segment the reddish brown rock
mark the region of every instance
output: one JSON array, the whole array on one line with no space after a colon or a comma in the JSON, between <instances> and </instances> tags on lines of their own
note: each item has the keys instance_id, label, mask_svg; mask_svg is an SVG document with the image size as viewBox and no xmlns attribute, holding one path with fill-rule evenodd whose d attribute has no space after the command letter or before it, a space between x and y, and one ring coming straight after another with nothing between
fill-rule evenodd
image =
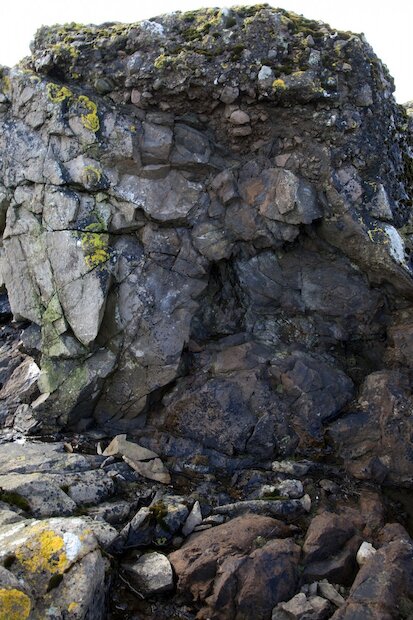
<instances>
[{"instance_id":1,"label":"reddish brown rock","mask_svg":"<svg viewBox=\"0 0 413 620\"><path fill-rule=\"evenodd\" d=\"M339 515L332 513L324 512L314 517L307 532L303 548L305 554L304 561L306 565L302 577L309 582L324 579L347 586L351 585L357 570L356 555L362 540L359 533L365 523L358 512L350 508L346 508Z\"/></svg>"},{"instance_id":2,"label":"reddish brown rock","mask_svg":"<svg viewBox=\"0 0 413 620\"><path fill-rule=\"evenodd\" d=\"M204 606L199 615L201 619L238 620L242 618L267 619L277 602L290 598L295 591L300 550L292 539L273 539L280 536L287 536L290 530L287 526L271 518L253 515L248 515L231 520L227 523L190 537L183 547L169 556L170 560L178 579L177 586L179 592L184 593Z\"/></svg>"},{"instance_id":3,"label":"reddish brown rock","mask_svg":"<svg viewBox=\"0 0 413 620\"><path fill-rule=\"evenodd\" d=\"M351 588L349 597L346 602L333 616L334 620L394 620L411 616L405 615L411 613L411 601L413 597L413 544L405 540L396 540L386 545L375 554L361 568Z\"/></svg>"},{"instance_id":4,"label":"reddish brown rock","mask_svg":"<svg viewBox=\"0 0 413 620\"><path fill-rule=\"evenodd\" d=\"M405 440L413 435L413 422L410 414L413 404L413 398L410 379L407 372L392 370L383 370L368 375L361 389L357 410L341 418L331 426L330 432L339 453L344 460L346 468L351 474L360 479L365 479L411 487L413 470L413 455L410 441Z\"/></svg>"}]
</instances>

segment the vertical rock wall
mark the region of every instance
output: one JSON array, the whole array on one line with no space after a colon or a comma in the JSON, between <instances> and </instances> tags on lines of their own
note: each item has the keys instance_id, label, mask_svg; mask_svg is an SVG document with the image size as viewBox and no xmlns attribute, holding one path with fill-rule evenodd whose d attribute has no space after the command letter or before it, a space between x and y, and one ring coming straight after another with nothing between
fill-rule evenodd
<instances>
[{"instance_id":1,"label":"vertical rock wall","mask_svg":"<svg viewBox=\"0 0 413 620\"><path fill-rule=\"evenodd\" d=\"M334 441L356 475L387 476L406 485L412 464L403 436L413 430L404 413L412 404L410 385L413 273L410 259L412 225L411 206L413 164L409 118L392 97L393 81L363 37L264 6L174 14L131 25L67 26L40 29L35 38L31 56L1 76L0 205L3 225L2 272L15 318L30 321L39 333L36 357L41 370L37 394L17 411L14 423L25 429L83 428L96 422L112 430L139 429L164 452L178 450L169 440L178 435L180 452L199 450L200 445L216 454L266 459L293 453L329 452Z\"/></svg>"}]
</instances>

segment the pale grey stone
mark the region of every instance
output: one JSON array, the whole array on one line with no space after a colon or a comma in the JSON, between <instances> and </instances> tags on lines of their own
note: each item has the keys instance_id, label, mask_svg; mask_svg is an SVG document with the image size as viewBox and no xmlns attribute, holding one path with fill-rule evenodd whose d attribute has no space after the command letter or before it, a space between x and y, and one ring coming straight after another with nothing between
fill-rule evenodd
<instances>
[{"instance_id":1,"label":"pale grey stone","mask_svg":"<svg viewBox=\"0 0 413 620\"><path fill-rule=\"evenodd\" d=\"M191 511L188 516L182 529L183 536L189 536L196 527L202 523L202 514L199 502L200 501L196 501L193 506Z\"/></svg>"},{"instance_id":2,"label":"pale grey stone","mask_svg":"<svg viewBox=\"0 0 413 620\"><path fill-rule=\"evenodd\" d=\"M376 550L372 544L366 541L363 541L357 553L356 558L358 565L361 566L367 562L376 552Z\"/></svg>"},{"instance_id":3,"label":"pale grey stone","mask_svg":"<svg viewBox=\"0 0 413 620\"><path fill-rule=\"evenodd\" d=\"M141 593L145 596L149 596L170 591L173 589L173 574L171 565L167 557L162 554L155 552L142 555L137 561L132 564L124 565L131 579Z\"/></svg>"},{"instance_id":4,"label":"pale grey stone","mask_svg":"<svg viewBox=\"0 0 413 620\"><path fill-rule=\"evenodd\" d=\"M342 596L336 589L335 587L328 582L323 580L318 583L318 589L321 596L326 599L330 601L337 607L341 607L345 603L345 599Z\"/></svg>"},{"instance_id":5,"label":"pale grey stone","mask_svg":"<svg viewBox=\"0 0 413 620\"><path fill-rule=\"evenodd\" d=\"M52 481L42 478L41 474L21 474L11 473L0 476L0 486L4 492L3 499L12 503L15 502L19 506L27 505L26 511L35 517L41 518L55 516L67 516L73 514L77 507L75 502Z\"/></svg>"},{"instance_id":6,"label":"pale grey stone","mask_svg":"<svg viewBox=\"0 0 413 620\"><path fill-rule=\"evenodd\" d=\"M234 125L244 125L250 123L250 117L247 113L243 111L238 109L239 110L234 110L231 114L229 118L229 121Z\"/></svg>"}]
</instances>

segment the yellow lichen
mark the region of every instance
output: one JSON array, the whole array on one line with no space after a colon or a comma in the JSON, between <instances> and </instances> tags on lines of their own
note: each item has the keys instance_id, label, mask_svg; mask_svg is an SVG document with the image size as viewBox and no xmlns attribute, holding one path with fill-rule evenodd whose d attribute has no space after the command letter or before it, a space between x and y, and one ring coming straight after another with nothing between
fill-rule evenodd
<instances>
[{"instance_id":1,"label":"yellow lichen","mask_svg":"<svg viewBox=\"0 0 413 620\"><path fill-rule=\"evenodd\" d=\"M163 69L170 64L172 60L171 57L164 54L160 54L155 60L154 63L154 67L159 70Z\"/></svg>"},{"instance_id":2,"label":"yellow lichen","mask_svg":"<svg viewBox=\"0 0 413 620\"><path fill-rule=\"evenodd\" d=\"M89 165L84 168L83 174L84 182L88 185L95 185L99 183L102 177L102 171L96 167L91 165Z\"/></svg>"},{"instance_id":3,"label":"yellow lichen","mask_svg":"<svg viewBox=\"0 0 413 620\"><path fill-rule=\"evenodd\" d=\"M26 620L29 618L31 610L31 602L29 597L23 592L14 588L8 589L0 588L0 620Z\"/></svg>"},{"instance_id":4,"label":"yellow lichen","mask_svg":"<svg viewBox=\"0 0 413 620\"><path fill-rule=\"evenodd\" d=\"M370 239L370 241L377 243L381 243L385 245L389 245L389 240L387 237L384 229L380 227L376 227L376 228L369 229L368 228L367 233Z\"/></svg>"},{"instance_id":5,"label":"yellow lichen","mask_svg":"<svg viewBox=\"0 0 413 620\"><path fill-rule=\"evenodd\" d=\"M280 79L276 79L272 84L272 88L275 90L282 91L286 89L286 85L284 80Z\"/></svg>"},{"instance_id":6,"label":"yellow lichen","mask_svg":"<svg viewBox=\"0 0 413 620\"><path fill-rule=\"evenodd\" d=\"M26 570L32 573L47 572L53 574L61 574L65 571L69 564L65 551L65 546L63 538L52 530L44 530L40 532L34 532L32 537L22 546L15 550L15 554L16 558Z\"/></svg>"},{"instance_id":7,"label":"yellow lichen","mask_svg":"<svg viewBox=\"0 0 413 620\"><path fill-rule=\"evenodd\" d=\"M78 96L78 101L87 111L87 113L81 115L81 119L83 126L87 129L96 133L100 127L100 123L99 118L97 114L97 105L85 95Z\"/></svg>"},{"instance_id":8,"label":"yellow lichen","mask_svg":"<svg viewBox=\"0 0 413 620\"><path fill-rule=\"evenodd\" d=\"M72 91L65 86L60 86L52 82L47 84L47 94L50 101L54 103L60 103L64 101L73 97Z\"/></svg>"},{"instance_id":9,"label":"yellow lichen","mask_svg":"<svg viewBox=\"0 0 413 620\"><path fill-rule=\"evenodd\" d=\"M69 613L74 612L76 612L79 607L79 603L75 602L71 602L68 606L68 609Z\"/></svg>"},{"instance_id":10,"label":"yellow lichen","mask_svg":"<svg viewBox=\"0 0 413 620\"><path fill-rule=\"evenodd\" d=\"M71 90L65 86L60 86L55 83L51 82L47 84L46 90L49 100L54 103L61 103L67 100L70 102L70 106L74 105L78 105L81 109L85 110L81 115L81 122L85 128L96 133L100 128L100 123L97 111L97 104L85 95L75 96Z\"/></svg>"},{"instance_id":11,"label":"yellow lichen","mask_svg":"<svg viewBox=\"0 0 413 620\"><path fill-rule=\"evenodd\" d=\"M107 233L102 232L101 229L97 230L100 226L100 224L92 224L87 227L85 232L81 233L81 243L83 251L85 255L85 263L89 269L100 267L110 259L108 248L109 237Z\"/></svg>"}]
</instances>

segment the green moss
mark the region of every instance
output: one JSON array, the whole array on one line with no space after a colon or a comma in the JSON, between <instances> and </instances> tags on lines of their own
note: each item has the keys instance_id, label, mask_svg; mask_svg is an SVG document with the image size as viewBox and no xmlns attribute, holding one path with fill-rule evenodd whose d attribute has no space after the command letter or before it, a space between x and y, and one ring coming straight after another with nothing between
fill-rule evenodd
<instances>
[{"instance_id":1,"label":"green moss","mask_svg":"<svg viewBox=\"0 0 413 620\"><path fill-rule=\"evenodd\" d=\"M52 323L62 318L63 312L57 295L55 293L52 297L43 315L43 322L48 323Z\"/></svg>"},{"instance_id":2,"label":"green moss","mask_svg":"<svg viewBox=\"0 0 413 620\"><path fill-rule=\"evenodd\" d=\"M160 54L155 60L154 63L154 67L159 70L165 69L167 67L171 65L172 60L171 56L168 56L164 54Z\"/></svg>"},{"instance_id":3,"label":"green moss","mask_svg":"<svg viewBox=\"0 0 413 620\"><path fill-rule=\"evenodd\" d=\"M157 524L161 526L164 531L169 532L169 528L167 524L164 520L168 513L167 507L162 499L149 507L149 511L151 515L155 520Z\"/></svg>"},{"instance_id":4,"label":"green moss","mask_svg":"<svg viewBox=\"0 0 413 620\"><path fill-rule=\"evenodd\" d=\"M0 80L0 90L5 94L9 94L11 90L11 81L9 76L7 75L3 75Z\"/></svg>"},{"instance_id":5,"label":"green moss","mask_svg":"<svg viewBox=\"0 0 413 620\"><path fill-rule=\"evenodd\" d=\"M238 61L241 57L243 52L245 49L245 45L243 44L237 44L232 47L231 52L231 60L234 62Z\"/></svg>"},{"instance_id":6,"label":"green moss","mask_svg":"<svg viewBox=\"0 0 413 620\"><path fill-rule=\"evenodd\" d=\"M213 29L222 25L222 14L221 10L211 8L187 13L183 15L184 21L191 23L191 26L183 30L182 33L183 38L188 42L199 41Z\"/></svg>"},{"instance_id":7,"label":"green moss","mask_svg":"<svg viewBox=\"0 0 413 620\"><path fill-rule=\"evenodd\" d=\"M261 4L241 6L233 6L232 9L235 13L241 17L246 18L254 17L258 13L262 10L267 9L273 10L271 6L265 3L266 4Z\"/></svg>"}]
</instances>

